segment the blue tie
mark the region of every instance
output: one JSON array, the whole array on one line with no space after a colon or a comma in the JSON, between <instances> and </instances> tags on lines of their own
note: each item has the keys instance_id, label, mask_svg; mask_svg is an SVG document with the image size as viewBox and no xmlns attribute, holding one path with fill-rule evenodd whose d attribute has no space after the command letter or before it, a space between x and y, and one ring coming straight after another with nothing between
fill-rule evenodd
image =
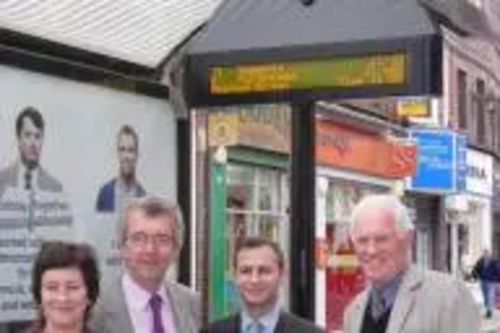
<instances>
[{"instance_id":1,"label":"blue tie","mask_svg":"<svg viewBox=\"0 0 500 333\"><path fill-rule=\"evenodd\" d=\"M247 327L246 333L264 333L264 326L261 322L257 321L252 321Z\"/></svg>"},{"instance_id":2,"label":"blue tie","mask_svg":"<svg viewBox=\"0 0 500 333\"><path fill-rule=\"evenodd\" d=\"M153 324L152 333L165 333L164 325L163 325L161 313L162 298L157 294L153 294L149 302L152 311L153 319Z\"/></svg>"}]
</instances>

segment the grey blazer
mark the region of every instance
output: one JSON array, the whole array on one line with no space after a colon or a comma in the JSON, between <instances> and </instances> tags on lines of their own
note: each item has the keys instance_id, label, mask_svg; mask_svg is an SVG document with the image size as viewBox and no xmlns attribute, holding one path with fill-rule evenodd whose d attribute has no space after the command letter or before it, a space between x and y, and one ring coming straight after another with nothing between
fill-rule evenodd
<instances>
[{"instance_id":1,"label":"grey blazer","mask_svg":"<svg viewBox=\"0 0 500 333\"><path fill-rule=\"evenodd\" d=\"M283 312L280 317L274 333L326 333L326 330L320 328L313 323L287 312ZM201 331L203 333L241 333L241 318L239 314L237 314L212 323Z\"/></svg>"},{"instance_id":2,"label":"grey blazer","mask_svg":"<svg viewBox=\"0 0 500 333\"><path fill-rule=\"evenodd\" d=\"M470 292L463 282L443 273L428 271L412 266L405 275L394 302L387 329L387 333L479 333L481 320L478 306L476 305ZM357 333L361 331L364 314L369 299L370 287L356 297L347 309L344 315L344 333Z\"/></svg>"},{"instance_id":3,"label":"grey blazer","mask_svg":"<svg viewBox=\"0 0 500 333\"><path fill-rule=\"evenodd\" d=\"M15 163L0 171L0 198L2 197L5 190L9 187L18 187L22 184L18 184L18 175L19 163ZM43 167L39 167L38 174L38 181L37 186L40 190L48 192L53 192L58 193L63 191L63 187L61 183L47 172Z\"/></svg>"},{"instance_id":4,"label":"grey blazer","mask_svg":"<svg viewBox=\"0 0 500 333\"><path fill-rule=\"evenodd\" d=\"M94 332L105 333L134 333L133 326L126 303L121 281L120 279L106 288L95 306L90 319L90 327ZM201 315L201 303L198 295L183 285L171 282L166 282L166 290L171 303L174 324L176 328L177 333L197 333L200 327Z\"/></svg>"}]
</instances>

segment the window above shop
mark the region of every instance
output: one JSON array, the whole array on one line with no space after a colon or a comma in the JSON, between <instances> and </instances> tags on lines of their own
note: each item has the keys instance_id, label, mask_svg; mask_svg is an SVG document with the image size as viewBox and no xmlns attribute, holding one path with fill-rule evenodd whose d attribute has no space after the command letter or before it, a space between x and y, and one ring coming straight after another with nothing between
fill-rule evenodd
<instances>
[{"instance_id":1,"label":"window above shop","mask_svg":"<svg viewBox=\"0 0 500 333\"><path fill-rule=\"evenodd\" d=\"M43 0L6 0L0 2L0 27L88 51L149 67L156 67L186 38L209 18L222 0Z\"/></svg>"}]
</instances>

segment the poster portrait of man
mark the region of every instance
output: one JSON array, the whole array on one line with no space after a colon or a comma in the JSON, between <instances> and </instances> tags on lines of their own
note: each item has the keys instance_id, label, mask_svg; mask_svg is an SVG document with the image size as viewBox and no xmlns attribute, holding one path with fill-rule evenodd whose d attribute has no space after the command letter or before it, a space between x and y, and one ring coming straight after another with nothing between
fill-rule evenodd
<instances>
[{"instance_id":1,"label":"poster portrait of man","mask_svg":"<svg viewBox=\"0 0 500 333\"><path fill-rule=\"evenodd\" d=\"M59 193L63 191L63 185L43 167L41 165L41 157L44 139L45 129L45 122L41 113L36 108L29 106L22 110L16 118L15 130L19 155L18 159L4 169L0 171L0 198L2 197L7 188L19 188L28 191L42 191Z\"/></svg>"},{"instance_id":2,"label":"poster portrait of man","mask_svg":"<svg viewBox=\"0 0 500 333\"><path fill-rule=\"evenodd\" d=\"M122 211L128 199L143 196L147 193L137 177L136 172L139 155L139 138L137 132L129 125L123 125L119 130L116 137L116 149L118 160L118 175L107 182L100 188L97 198L96 205L96 211L101 212L118 212Z\"/></svg>"}]
</instances>

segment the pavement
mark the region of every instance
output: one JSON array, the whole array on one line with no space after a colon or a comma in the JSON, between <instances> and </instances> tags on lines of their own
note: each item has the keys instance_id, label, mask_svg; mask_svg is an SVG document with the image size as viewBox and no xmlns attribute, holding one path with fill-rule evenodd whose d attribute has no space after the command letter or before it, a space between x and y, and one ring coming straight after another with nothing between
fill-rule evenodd
<instances>
[{"instance_id":1,"label":"pavement","mask_svg":"<svg viewBox=\"0 0 500 333\"><path fill-rule=\"evenodd\" d=\"M493 313L492 318L485 318L485 310L482 304L482 299L478 283L476 282L467 282L468 289L470 290L476 303L481 310L481 313L483 317L482 328L480 333L500 333L500 309L497 308Z\"/></svg>"},{"instance_id":2,"label":"pavement","mask_svg":"<svg viewBox=\"0 0 500 333\"><path fill-rule=\"evenodd\" d=\"M481 333L500 333L500 311L496 310L491 318L487 319L483 317L483 321Z\"/></svg>"}]
</instances>

